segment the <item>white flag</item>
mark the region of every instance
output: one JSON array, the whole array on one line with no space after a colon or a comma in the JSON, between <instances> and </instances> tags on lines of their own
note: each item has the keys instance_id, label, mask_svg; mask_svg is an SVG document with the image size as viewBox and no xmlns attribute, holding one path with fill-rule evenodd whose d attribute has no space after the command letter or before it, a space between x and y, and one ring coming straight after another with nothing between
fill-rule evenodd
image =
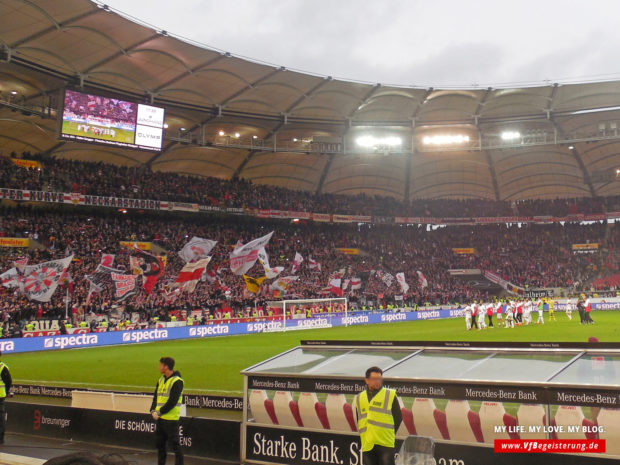
<instances>
[{"instance_id":1,"label":"white flag","mask_svg":"<svg viewBox=\"0 0 620 465\"><path fill-rule=\"evenodd\" d=\"M74 256L72 255L63 259L50 261L34 265L29 265L22 267L19 285L20 289L25 296L30 299L42 302L49 302L57 287L63 274L69 266Z\"/></svg>"},{"instance_id":2,"label":"white flag","mask_svg":"<svg viewBox=\"0 0 620 465\"><path fill-rule=\"evenodd\" d=\"M361 279L357 277L352 277L350 282L351 288L349 289L354 290L361 289Z\"/></svg>"},{"instance_id":3,"label":"white flag","mask_svg":"<svg viewBox=\"0 0 620 465\"><path fill-rule=\"evenodd\" d=\"M423 288L428 287L428 282L427 280L421 271L417 271L420 286L423 290Z\"/></svg>"},{"instance_id":4,"label":"white flag","mask_svg":"<svg viewBox=\"0 0 620 465\"><path fill-rule=\"evenodd\" d=\"M396 274L396 278L401 288L403 294L407 294L408 291L410 287L406 281L405 274L402 272Z\"/></svg>"},{"instance_id":5,"label":"white flag","mask_svg":"<svg viewBox=\"0 0 620 465\"><path fill-rule=\"evenodd\" d=\"M294 274L299 270L300 266L304 259L303 259L302 255L298 252L296 252L295 255L293 264L292 273Z\"/></svg>"},{"instance_id":6,"label":"white flag","mask_svg":"<svg viewBox=\"0 0 620 465\"><path fill-rule=\"evenodd\" d=\"M199 280L203 274L211 259L210 255L209 257L193 262L188 263L182 268L172 286L175 287L180 287L184 292L193 293Z\"/></svg>"},{"instance_id":7,"label":"white flag","mask_svg":"<svg viewBox=\"0 0 620 465\"><path fill-rule=\"evenodd\" d=\"M263 265L265 273L266 279L273 279L277 277L284 269L284 267L277 267L271 268L269 262L268 254L264 248L261 248L258 253L258 258L259 262Z\"/></svg>"},{"instance_id":8,"label":"white flag","mask_svg":"<svg viewBox=\"0 0 620 465\"><path fill-rule=\"evenodd\" d=\"M218 242L194 236L178 253L181 258L187 263L206 258L217 243Z\"/></svg>"},{"instance_id":9,"label":"white flag","mask_svg":"<svg viewBox=\"0 0 620 465\"><path fill-rule=\"evenodd\" d=\"M230 268L233 273L237 275L246 274L257 261L259 250L265 247L269 242L273 234L273 230L272 232L262 237L253 240L244 245L238 246L230 253Z\"/></svg>"},{"instance_id":10,"label":"white flag","mask_svg":"<svg viewBox=\"0 0 620 465\"><path fill-rule=\"evenodd\" d=\"M318 262L312 259L312 257L309 257L308 263L310 268L308 269L321 271L321 264Z\"/></svg>"},{"instance_id":11,"label":"white flag","mask_svg":"<svg viewBox=\"0 0 620 465\"><path fill-rule=\"evenodd\" d=\"M298 276L288 276L286 277L281 277L272 283L272 288L282 291L286 291L291 284L299 278Z\"/></svg>"},{"instance_id":12,"label":"white flag","mask_svg":"<svg viewBox=\"0 0 620 465\"><path fill-rule=\"evenodd\" d=\"M2 286L9 288L14 288L19 287L19 277L18 273L17 268L14 267L1 274L0 275L0 282Z\"/></svg>"}]
</instances>

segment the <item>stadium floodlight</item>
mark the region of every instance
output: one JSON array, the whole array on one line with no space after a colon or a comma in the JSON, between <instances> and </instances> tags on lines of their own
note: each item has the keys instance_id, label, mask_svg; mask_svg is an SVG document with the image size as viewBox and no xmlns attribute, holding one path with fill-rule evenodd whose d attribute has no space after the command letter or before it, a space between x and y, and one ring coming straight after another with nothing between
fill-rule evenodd
<instances>
[{"instance_id":1,"label":"stadium floodlight","mask_svg":"<svg viewBox=\"0 0 620 465\"><path fill-rule=\"evenodd\" d=\"M257 139L259 137L257 135L253 135L253 139Z\"/></svg>"},{"instance_id":2,"label":"stadium floodlight","mask_svg":"<svg viewBox=\"0 0 620 465\"><path fill-rule=\"evenodd\" d=\"M12 96L13 95L17 95L18 92L13 90L13 91L10 92Z\"/></svg>"},{"instance_id":3,"label":"stadium floodlight","mask_svg":"<svg viewBox=\"0 0 620 465\"><path fill-rule=\"evenodd\" d=\"M506 141L510 141L521 138L521 134L517 131L503 131L501 135L502 140Z\"/></svg>"},{"instance_id":4,"label":"stadium floodlight","mask_svg":"<svg viewBox=\"0 0 620 465\"><path fill-rule=\"evenodd\" d=\"M297 138L293 138L293 142L298 142L298 139Z\"/></svg>"},{"instance_id":5,"label":"stadium floodlight","mask_svg":"<svg viewBox=\"0 0 620 465\"><path fill-rule=\"evenodd\" d=\"M575 148L573 147L575 146L572 145L568 146L569 151L570 150L573 150Z\"/></svg>"},{"instance_id":6,"label":"stadium floodlight","mask_svg":"<svg viewBox=\"0 0 620 465\"><path fill-rule=\"evenodd\" d=\"M356 139L356 144L363 147L391 146L389 147L400 146L402 143L402 138L395 136L377 137L369 135L364 135L366 136L361 136Z\"/></svg>"},{"instance_id":7,"label":"stadium floodlight","mask_svg":"<svg viewBox=\"0 0 620 465\"><path fill-rule=\"evenodd\" d=\"M426 145L449 145L466 143L470 141L470 137L466 135L437 135L433 136L425 136L423 139L423 143Z\"/></svg>"},{"instance_id":8,"label":"stadium floodlight","mask_svg":"<svg viewBox=\"0 0 620 465\"><path fill-rule=\"evenodd\" d=\"M186 128L182 127L181 126L180 131L186 131Z\"/></svg>"},{"instance_id":9,"label":"stadium floodlight","mask_svg":"<svg viewBox=\"0 0 620 465\"><path fill-rule=\"evenodd\" d=\"M234 135L235 138L239 138L240 137L240 133L236 132Z\"/></svg>"},{"instance_id":10,"label":"stadium floodlight","mask_svg":"<svg viewBox=\"0 0 620 465\"><path fill-rule=\"evenodd\" d=\"M163 126L164 128L165 129L166 129L170 126L166 123L165 122Z\"/></svg>"},{"instance_id":11,"label":"stadium floodlight","mask_svg":"<svg viewBox=\"0 0 620 465\"><path fill-rule=\"evenodd\" d=\"M219 136L224 136L225 134L226 133L222 130L221 130L218 132Z\"/></svg>"}]
</instances>

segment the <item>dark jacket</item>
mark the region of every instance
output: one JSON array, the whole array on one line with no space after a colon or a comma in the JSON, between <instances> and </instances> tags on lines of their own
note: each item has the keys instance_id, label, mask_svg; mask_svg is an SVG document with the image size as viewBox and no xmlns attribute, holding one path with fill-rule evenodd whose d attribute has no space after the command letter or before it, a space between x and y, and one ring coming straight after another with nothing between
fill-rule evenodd
<instances>
[{"instance_id":1,"label":"dark jacket","mask_svg":"<svg viewBox=\"0 0 620 465\"><path fill-rule=\"evenodd\" d=\"M174 408L177 404L181 395L183 390L184 384L183 380L175 382L171 388L170 394L168 400L161 408L159 412L162 415L167 413ZM150 411L155 410L157 403L157 390L158 382L155 388L153 399L150 409ZM181 377L180 371L174 371L171 376L176 376Z\"/></svg>"}]
</instances>

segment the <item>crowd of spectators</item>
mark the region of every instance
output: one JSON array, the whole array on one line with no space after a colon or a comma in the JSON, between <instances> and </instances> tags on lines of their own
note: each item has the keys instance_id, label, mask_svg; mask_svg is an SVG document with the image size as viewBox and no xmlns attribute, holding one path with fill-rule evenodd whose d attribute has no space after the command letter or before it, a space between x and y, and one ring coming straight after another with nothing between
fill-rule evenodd
<instances>
[{"instance_id":1,"label":"crowd of spectators","mask_svg":"<svg viewBox=\"0 0 620 465\"><path fill-rule=\"evenodd\" d=\"M172 311L200 309L209 314L229 306L235 315L245 308L274 297L263 293L252 295L246 289L242 277L232 274L226 265L230 252L238 240L245 242L274 230L274 235L267 248L272 267L285 266L282 276L292 275L293 256L298 252L306 259L297 273L299 277L287 291L287 296L294 298L314 298L322 296L333 272L344 269L346 278L359 277L362 281L362 289L344 293L358 305L396 303L395 297L403 294L396 280L388 287L376 271L393 274L403 272L410 287L402 302L408 305L456 303L488 298L487 289L477 287L450 274L450 269L477 269L490 271L517 285L531 287L583 287L598 274L618 270L616 247L620 242L620 230L601 223L590 224L508 225L456 226L435 229L423 226L325 224L226 216L159 212L122 211L68 206L40 207L20 205L0 207L0 237L29 237L44 246L39 250L0 248L0 273L12 267L14 260L26 255L30 264L76 254L69 271L73 279L70 313L80 319L86 312L103 313L118 309L127 312L140 312L145 320L155 315L165 318ZM114 299L112 289L108 288L87 302L89 284L84 276L94 271L103 253L116 254L115 266L129 271L129 250L118 245L123 240L153 242L168 252L165 273L150 296L143 290L121 302ZM165 292L184 264L177 253L192 236L218 240L209 269L218 271L216 283L200 282L193 293L180 295L174 300ZM13 289L0 288L0 307L2 321L23 321L35 318L60 318L64 316L66 287L58 289L50 303L30 302ZM594 254L575 254L571 249L573 243L597 242L606 246ZM359 255L346 255L337 251L338 247L359 248ZM259 277L265 273L258 262L248 275ZM474 248L474 254L455 254L452 248ZM308 266L309 257L321 263L321 270L311 270ZM422 287L418 278L418 270L427 278L428 286Z\"/></svg>"},{"instance_id":2,"label":"crowd of spectators","mask_svg":"<svg viewBox=\"0 0 620 465\"><path fill-rule=\"evenodd\" d=\"M369 215L380 217L427 217L446 218L514 216L562 216L581 213L589 214L620 210L620 197L542 200L502 201L478 199L457 200L453 199L403 201L388 197L361 195L355 196L313 193L257 184L238 178L227 180L211 177L193 177L167 172L152 171L148 166L126 167L96 162L74 161L24 153L19 155L14 153L10 156L34 160L41 162L41 168L26 169L16 166L6 157L0 157L0 187L43 191L78 192L82 194L184 202L223 207L268 209L338 214Z\"/></svg>"}]
</instances>

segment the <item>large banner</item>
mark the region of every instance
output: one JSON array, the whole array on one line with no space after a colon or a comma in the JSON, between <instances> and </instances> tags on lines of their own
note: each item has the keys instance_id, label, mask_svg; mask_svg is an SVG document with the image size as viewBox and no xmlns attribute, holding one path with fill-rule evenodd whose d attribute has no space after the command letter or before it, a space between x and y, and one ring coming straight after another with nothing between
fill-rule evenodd
<instances>
[{"instance_id":1,"label":"large banner","mask_svg":"<svg viewBox=\"0 0 620 465\"><path fill-rule=\"evenodd\" d=\"M30 244L30 240L27 238L16 238L4 237L0 237L0 247L21 248L27 248Z\"/></svg>"},{"instance_id":2,"label":"large banner","mask_svg":"<svg viewBox=\"0 0 620 465\"><path fill-rule=\"evenodd\" d=\"M467 218L411 217L374 217L367 215L353 215L262 209L248 208L229 208L207 205L159 200L133 199L115 196L100 196L86 195L79 193L70 193L35 191L23 189L0 188L0 200L4 199L16 201L30 201L131 209L142 209L195 212L216 212L251 216L263 218L295 219L301 219L319 222L352 223L369 223L386 224L390 223L403 224L430 224L439 225L443 224L460 225L518 223L547 223L591 221L620 218L620 211L595 214L582 214L559 217L546 216L542 217L489 217Z\"/></svg>"}]
</instances>

